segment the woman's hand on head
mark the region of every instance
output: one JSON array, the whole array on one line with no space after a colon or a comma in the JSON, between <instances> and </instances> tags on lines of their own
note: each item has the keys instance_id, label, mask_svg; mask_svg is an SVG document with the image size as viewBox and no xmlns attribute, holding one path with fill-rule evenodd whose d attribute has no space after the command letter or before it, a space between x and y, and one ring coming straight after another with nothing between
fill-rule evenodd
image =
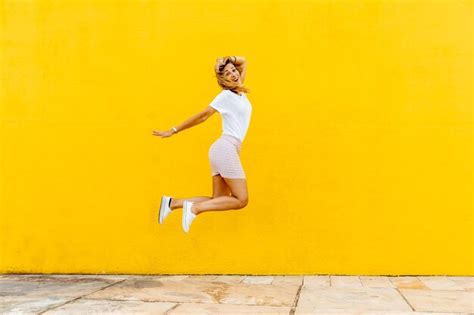
<instances>
[{"instance_id":1,"label":"woman's hand on head","mask_svg":"<svg viewBox=\"0 0 474 315\"><path fill-rule=\"evenodd\" d=\"M224 65L225 63L224 59L223 58L219 58L216 60L215 67L215 72L218 73L220 69L220 67Z\"/></svg>"},{"instance_id":2,"label":"woman's hand on head","mask_svg":"<svg viewBox=\"0 0 474 315\"><path fill-rule=\"evenodd\" d=\"M153 135L162 137L163 138L172 136L175 133L171 130L162 131L158 130L153 130Z\"/></svg>"},{"instance_id":3,"label":"woman's hand on head","mask_svg":"<svg viewBox=\"0 0 474 315\"><path fill-rule=\"evenodd\" d=\"M219 70L220 67L225 65L230 58L231 60L230 56L225 56L216 59L215 69L216 73L219 72L220 68Z\"/></svg>"}]
</instances>

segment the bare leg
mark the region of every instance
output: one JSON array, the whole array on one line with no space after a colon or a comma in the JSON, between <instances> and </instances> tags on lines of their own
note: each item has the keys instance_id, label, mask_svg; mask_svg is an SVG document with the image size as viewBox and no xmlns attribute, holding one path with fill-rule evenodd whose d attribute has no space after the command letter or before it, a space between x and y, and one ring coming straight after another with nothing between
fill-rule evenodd
<instances>
[{"instance_id":1,"label":"bare leg","mask_svg":"<svg viewBox=\"0 0 474 315\"><path fill-rule=\"evenodd\" d=\"M196 214L200 214L201 212L213 210L224 210L239 209L246 205L242 203L242 201L235 197L231 196L220 196L212 199L194 203L192 207L191 211Z\"/></svg>"},{"instance_id":2,"label":"bare leg","mask_svg":"<svg viewBox=\"0 0 474 315\"><path fill-rule=\"evenodd\" d=\"M244 208L248 203L248 192L246 179L238 178L233 179L231 178L224 178L220 176L214 176L213 178L215 185L214 195L218 192L219 194L215 197L209 200L205 200L200 202L195 202L192 206L191 211L196 214L200 214L201 212L214 210L227 210ZM227 187L223 191L223 182ZM230 190L231 196L226 196Z\"/></svg>"},{"instance_id":3,"label":"bare leg","mask_svg":"<svg viewBox=\"0 0 474 315\"><path fill-rule=\"evenodd\" d=\"M178 208L182 208L183 206L184 201L190 201L194 202L205 201L211 199L211 197L202 196L202 197L183 198L180 199L176 198L172 198L171 203L171 207L170 205L171 210L177 209Z\"/></svg>"}]
</instances>

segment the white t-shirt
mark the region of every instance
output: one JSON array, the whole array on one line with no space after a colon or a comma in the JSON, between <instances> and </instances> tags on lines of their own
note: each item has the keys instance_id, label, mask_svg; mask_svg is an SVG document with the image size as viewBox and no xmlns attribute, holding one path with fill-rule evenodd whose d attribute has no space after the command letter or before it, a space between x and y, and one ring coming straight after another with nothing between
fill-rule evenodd
<instances>
[{"instance_id":1,"label":"white t-shirt","mask_svg":"<svg viewBox=\"0 0 474 315\"><path fill-rule=\"evenodd\" d=\"M228 134L237 137L243 142L247 132L249 125L252 111L252 107L247 97L246 93L242 92L241 96L227 89L223 89L212 101L209 106L213 107L215 109L221 114L223 134Z\"/></svg>"}]
</instances>

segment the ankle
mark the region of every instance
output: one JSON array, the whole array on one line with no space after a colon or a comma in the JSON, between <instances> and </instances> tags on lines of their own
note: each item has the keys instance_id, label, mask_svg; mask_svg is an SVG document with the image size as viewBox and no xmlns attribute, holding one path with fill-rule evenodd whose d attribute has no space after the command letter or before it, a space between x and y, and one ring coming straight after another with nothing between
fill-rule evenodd
<instances>
[{"instance_id":1,"label":"ankle","mask_svg":"<svg viewBox=\"0 0 474 315\"><path fill-rule=\"evenodd\" d=\"M171 211L172 210L176 209L176 203L174 198L171 198L170 207Z\"/></svg>"},{"instance_id":2,"label":"ankle","mask_svg":"<svg viewBox=\"0 0 474 315\"><path fill-rule=\"evenodd\" d=\"M201 212L195 207L197 206L193 204L191 208L191 212L195 214L196 215L197 215Z\"/></svg>"}]
</instances>

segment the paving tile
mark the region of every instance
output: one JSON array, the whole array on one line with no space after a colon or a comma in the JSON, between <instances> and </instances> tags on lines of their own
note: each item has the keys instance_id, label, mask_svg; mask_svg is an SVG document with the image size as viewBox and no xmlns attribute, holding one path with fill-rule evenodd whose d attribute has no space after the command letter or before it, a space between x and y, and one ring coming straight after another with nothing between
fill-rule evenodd
<instances>
[{"instance_id":1,"label":"paving tile","mask_svg":"<svg viewBox=\"0 0 474 315\"><path fill-rule=\"evenodd\" d=\"M302 276L274 276L274 278L271 284L274 285L295 285L299 286L303 284L304 277Z\"/></svg>"},{"instance_id":2,"label":"paving tile","mask_svg":"<svg viewBox=\"0 0 474 315\"><path fill-rule=\"evenodd\" d=\"M133 313L148 314L165 314L165 312L176 306L176 303L158 302L125 301L98 300L84 299L80 299L59 307L46 311L44 314L48 315L53 314L129 314Z\"/></svg>"},{"instance_id":3,"label":"paving tile","mask_svg":"<svg viewBox=\"0 0 474 315\"><path fill-rule=\"evenodd\" d=\"M189 275L188 277L189 279L198 280L212 280L217 278L217 276L215 275Z\"/></svg>"},{"instance_id":4,"label":"paving tile","mask_svg":"<svg viewBox=\"0 0 474 315\"><path fill-rule=\"evenodd\" d=\"M51 307L60 305L68 301L72 300L72 298L63 297L59 297L51 296L53 297L43 296L39 297L29 296L23 296L1 296L0 301L0 314L36 314L39 312L46 310Z\"/></svg>"},{"instance_id":5,"label":"paving tile","mask_svg":"<svg viewBox=\"0 0 474 315\"><path fill-rule=\"evenodd\" d=\"M247 276L240 282L244 283L251 284L271 284L274 278L273 276Z\"/></svg>"},{"instance_id":6,"label":"paving tile","mask_svg":"<svg viewBox=\"0 0 474 315\"><path fill-rule=\"evenodd\" d=\"M363 287L360 279L359 276L330 276L330 279L331 287L342 288L361 288Z\"/></svg>"},{"instance_id":7,"label":"paving tile","mask_svg":"<svg viewBox=\"0 0 474 315\"><path fill-rule=\"evenodd\" d=\"M463 290L463 287L459 285L455 282L448 278L444 276L418 276L419 279L429 288L433 290Z\"/></svg>"},{"instance_id":8,"label":"paving tile","mask_svg":"<svg viewBox=\"0 0 474 315\"><path fill-rule=\"evenodd\" d=\"M164 280L160 279L148 280L144 280L128 279L118 284L87 296L90 299L138 300L147 301L161 301L181 303L217 303L262 305L281 306L291 306L296 296L298 286L277 286L265 284L251 284L239 283L231 284L223 282L186 279L179 281Z\"/></svg>"},{"instance_id":9,"label":"paving tile","mask_svg":"<svg viewBox=\"0 0 474 315\"><path fill-rule=\"evenodd\" d=\"M228 275L226 276L219 276L212 280L214 282L222 282L231 284L240 283L245 277L246 276Z\"/></svg>"},{"instance_id":10,"label":"paving tile","mask_svg":"<svg viewBox=\"0 0 474 315\"><path fill-rule=\"evenodd\" d=\"M63 278L76 278L85 279L104 280L102 279L118 281L133 277L136 275L104 275L98 274L92 275L94 274L90 274L86 275L50 275L50 277Z\"/></svg>"},{"instance_id":11,"label":"paving tile","mask_svg":"<svg viewBox=\"0 0 474 315\"><path fill-rule=\"evenodd\" d=\"M51 278L69 278L92 279L97 279L120 280L125 279L133 275L125 275L93 274L1 274L0 279L5 278L11 279L15 278L15 279L38 278L48 277Z\"/></svg>"},{"instance_id":12,"label":"paving tile","mask_svg":"<svg viewBox=\"0 0 474 315\"><path fill-rule=\"evenodd\" d=\"M292 307L259 306L253 305L243 305L221 304L210 304L188 303L183 303L178 306L167 313L167 315L207 315L224 314L231 315L249 314L284 315L288 315Z\"/></svg>"},{"instance_id":13,"label":"paving tile","mask_svg":"<svg viewBox=\"0 0 474 315\"><path fill-rule=\"evenodd\" d=\"M436 290L399 289L400 291L413 308L417 311L444 312L470 312L474 313L474 291Z\"/></svg>"},{"instance_id":14,"label":"paving tile","mask_svg":"<svg viewBox=\"0 0 474 315\"><path fill-rule=\"evenodd\" d=\"M76 278L59 278L47 276L37 277L30 277L26 276L21 278L4 278L0 279L0 296L18 296L41 297L53 296L62 297L79 297L83 295L88 294L117 282L118 281L105 279L99 280Z\"/></svg>"},{"instance_id":15,"label":"paving tile","mask_svg":"<svg viewBox=\"0 0 474 315\"><path fill-rule=\"evenodd\" d=\"M0 278L0 312L10 312L33 313L45 310L49 307L60 305L81 296L94 292L117 282L116 280L105 279L97 280L98 279L71 277L59 277L39 275L14 275Z\"/></svg>"},{"instance_id":16,"label":"paving tile","mask_svg":"<svg viewBox=\"0 0 474 315\"><path fill-rule=\"evenodd\" d=\"M224 283L215 283L210 281L186 279L164 279L159 278L155 279L128 279L120 283L113 286L89 295L86 297L92 299L104 299L127 300L156 301L181 303L186 302L211 303L217 303L215 295L226 290L228 284Z\"/></svg>"},{"instance_id":17,"label":"paving tile","mask_svg":"<svg viewBox=\"0 0 474 315\"><path fill-rule=\"evenodd\" d=\"M291 307L295 301L299 286L295 285L279 286L281 285L255 284L247 284L241 283L239 284L229 286L226 291L219 300L220 303L235 304L261 305L274 306L287 306Z\"/></svg>"},{"instance_id":18,"label":"paving tile","mask_svg":"<svg viewBox=\"0 0 474 315\"><path fill-rule=\"evenodd\" d=\"M308 315L312 314L323 315L472 315L472 313L468 313L448 312L449 313L444 312L438 313L440 312L424 312L402 311L366 311L368 310L360 311L339 311L320 311L308 312L300 313L296 312L295 315Z\"/></svg>"},{"instance_id":19,"label":"paving tile","mask_svg":"<svg viewBox=\"0 0 474 315\"><path fill-rule=\"evenodd\" d=\"M446 277L460 286L465 290L471 291L474 290L474 277L465 277L457 276L454 276L450 277Z\"/></svg>"},{"instance_id":20,"label":"paving tile","mask_svg":"<svg viewBox=\"0 0 474 315\"><path fill-rule=\"evenodd\" d=\"M190 278L189 277L189 275L167 275L163 276L159 276L160 279L165 280L169 280L178 281L186 279ZM156 276L147 276L151 279L155 279L158 277Z\"/></svg>"},{"instance_id":21,"label":"paving tile","mask_svg":"<svg viewBox=\"0 0 474 315\"><path fill-rule=\"evenodd\" d=\"M383 276L361 276L359 277L363 287L370 287L374 288L381 287L389 288L393 288L396 286L390 281L389 277Z\"/></svg>"},{"instance_id":22,"label":"paving tile","mask_svg":"<svg viewBox=\"0 0 474 315\"><path fill-rule=\"evenodd\" d=\"M389 280L393 283L395 287L400 289L404 288L421 289L429 289L418 277L412 276L400 276L398 277L389 277Z\"/></svg>"},{"instance_id":23,"label":"paving tile","mask_svg":"<svg viewBox=\"0 0 474 315\"><path fill-rule=\"evenodd\" d=\"M310 287L323 288L330 287L330 277L327 275L315 275L313 276L304 276L304 286L306 287Z\"/></svg>"},{"instance_id":24,"label":"paving tile","mask_svg":"<svg viewBox=\"0 0 474 315\"><path fill-rule=\"evenodd\" d=\"M349 311L412 311L411 307L406 303L402 296L398 293L396 289L390 288L338 288L334 287L326 288L321 288L303 287L301 291L295 314L309 314L321 311L338 311L342 312Z\"/></svg>"}]
</instances>

